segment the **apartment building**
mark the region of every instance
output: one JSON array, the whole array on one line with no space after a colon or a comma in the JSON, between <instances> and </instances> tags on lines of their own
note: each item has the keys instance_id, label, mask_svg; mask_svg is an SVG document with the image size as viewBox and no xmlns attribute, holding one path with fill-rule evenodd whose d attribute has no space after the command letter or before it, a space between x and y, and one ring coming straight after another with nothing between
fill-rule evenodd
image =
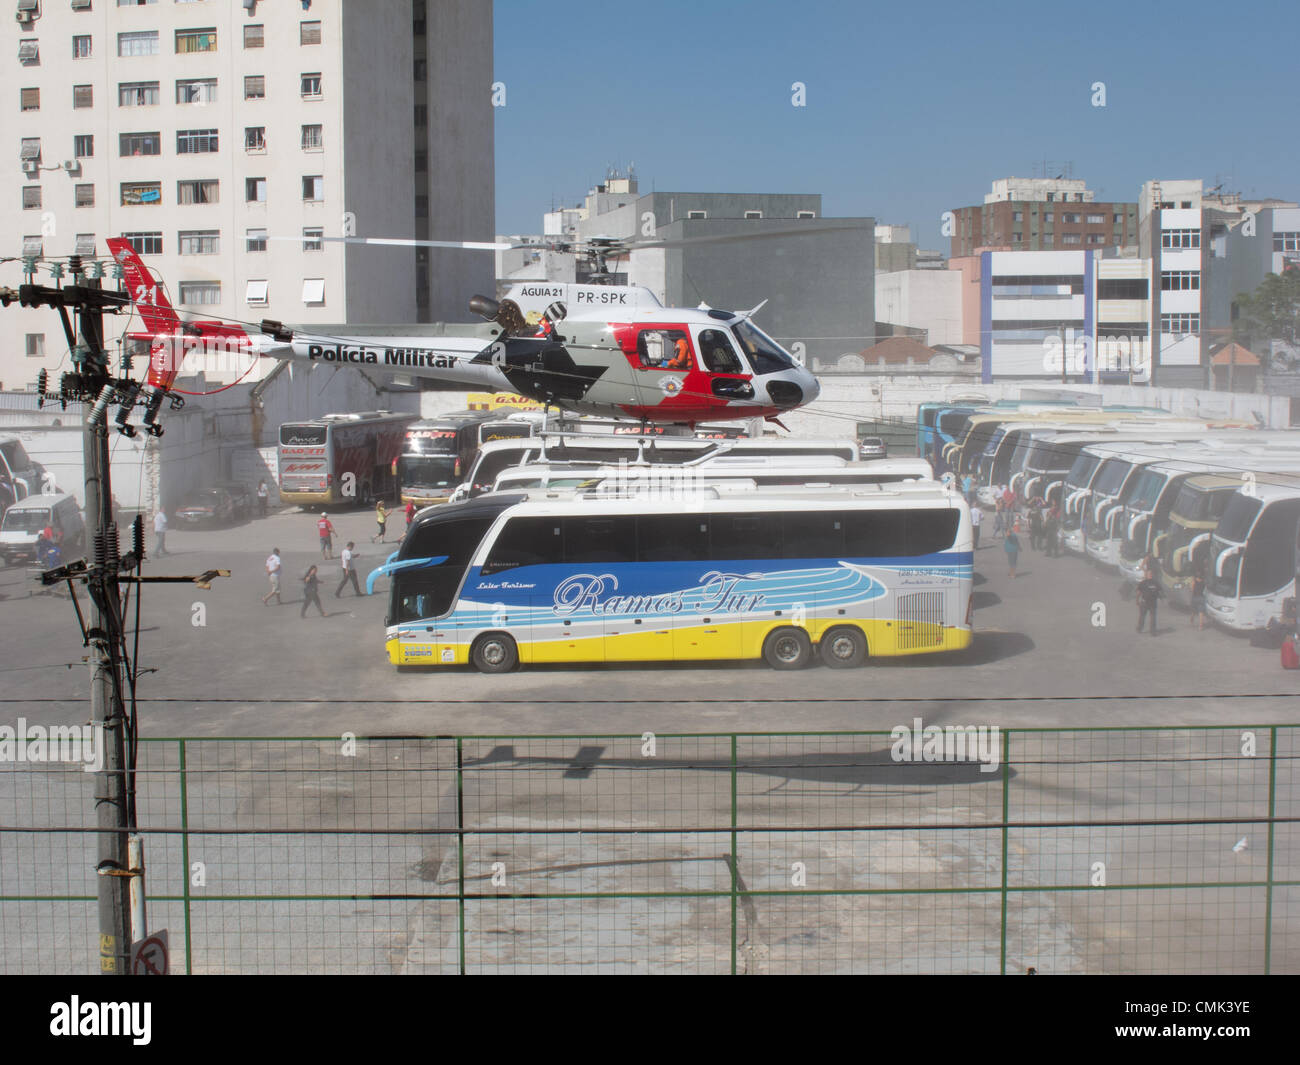
<instances>
[{"instance_id":1,"label":"apartment building","mask_svg":"<svg viewBox=\"0 0 1300 1065\"><path fill-rule=\"evenodd\" d=\"M972 256L984 249L1011 251L1133 249L1137 243L1138 204L1122 202L1096 202L1095 193L1080 179L1028 179L1011 177L994 181L982 204L957 208L952 213L951 255L955 257Z\"/></svg>"},{"instance_id":2,"label":"apartment building","mask_svg":"<svg viewBox=\"0 0 1300 1065\"><path fill-rule=\"evenodd\" d=\"M290 323L403 322L465 317L469 294L492 291L492 256L458 250L438 260L425 251L347 244L327 238L358 236L491 240L493 225L491 5L453 0L426 6L424 0L299 0L293 4L263 0L11 0L16 17L5 19L8 118L0 148L13 154L0 187L0 254L53 260L73 254L106 261L105 237L126 234L164 284L174 306L194 316L255 323L266 317ZM67 346L57 316L41 310L11 311L9 339L0 344L0 382L9 390L30 385L39 369L63 365ZM22 264L0 265L0 284L21 284ZM228 379L244 367L206 366L216 380ZM42 261L36 280L49 282L50 272Z\"/></svg>"}]
</instances>

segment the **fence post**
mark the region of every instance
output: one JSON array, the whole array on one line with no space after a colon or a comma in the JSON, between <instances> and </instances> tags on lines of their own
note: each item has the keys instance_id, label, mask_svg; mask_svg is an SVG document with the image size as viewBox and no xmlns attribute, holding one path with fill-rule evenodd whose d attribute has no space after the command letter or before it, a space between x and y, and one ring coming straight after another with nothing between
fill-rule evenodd
<instances>
[{"instance_id":1,"label":"fence post","mask_svg":"<svg viewBox=\"0 0 1300 1065\"><path fill-rule=\"evenodd\" d=\"M463 761L463 742L461 737L456 737L457 834L458 852L458 938L459 972L463 976L466 972L465 939L465 875L464 830Z\"/></svg>"},{"instance_id":2,"label":"fence post","mask_svg":"<svg viewBox=\"0 0 1300 1065\"><path fill-rule=\"evenodd\" d=\"M1270 975L1274 867L1275 803L1276 771L1278 755L1277 742L1277 726L1271 726L1270 731L1270 745L1268 811L1267 863L1266 876L1266 911L1265 916L1264 975Z\"/></svg>"},{"instance_id":3,"label":"fence post","mask_svg":"<svg viewBox=\"0 0 1300 1065\"><path fill-rule=\"evenodd\" d=\"M1007 952L1007 903L1009 836L1009 770L1010 730L1004 730L1003 735L1002 766L1002 791L1001 894L1000 975L1006 975Z\"/></svg>"},{"instance_id":4,"label":"fence post","mask_svg":"<svg viewBox=\"0 0 1300 1065\"><path fill-rule=\"evenodd\" d=\"M738 859L737 848L737 735L731 734L730 763L731 811L730 907L731 911L731 929L730 974L737 975L737 902Z\"/></svg>"},{"instance_id":5,"label":"fence post","mask_svg":"<svg viewBox=\"0 0 1300 1065\"><path fill-rule=\"evenodd\" d=\"M180 780L182 864L184 928L184 936L186 967L186 975L193 975L192 956L190 874L188 838L188 783L186 757L186 739L178 739Z\"/></svg>"}]
</instances>

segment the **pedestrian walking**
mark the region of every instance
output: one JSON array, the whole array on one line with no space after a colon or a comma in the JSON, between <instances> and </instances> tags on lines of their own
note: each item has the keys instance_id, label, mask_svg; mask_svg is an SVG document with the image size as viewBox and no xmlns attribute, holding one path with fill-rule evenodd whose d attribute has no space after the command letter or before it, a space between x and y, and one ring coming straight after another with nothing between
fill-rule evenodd
<instances>
[{"instance_id":1,"label":"pedestrian walking","mask_svg":"<svg viewBox=\"0 0 1300 1065\"><path fill-rule=\"evenodd\" d=\"M259 481L256 491L259 509L259 516L266 517L268 512L269 494L269 490L264 479Z\"/></svg>"},{"instance_id":2,"label":"pedestrian walking","mask_svg":"<svg viewBox=\"0 0 1300 1065\"><path fill-rule=\"evenodd\" d=\"M340 597L343 590L350 582L357 596L361 596L356 574L355 561L357 556L354 552L354 543L349 541L341 554L342 577L335 594L336 598Z\"/></svg>"},{"instance_id":3,"label":"pedestrian walking","mask_svg":"<svg viewBox=\"0 0 1300 1065\"><path fill-rule=\"evenodd\" d=\"M168 527L168 520L164 511L160 508L155 516L154 522L154 526L156 537L156 553L159 557L169 554L165 547L165 538Z\"/></svg>"},{"instance_id":4,"label":"pedestrian walking","mask_svg":"<svg viewBox=\"0 0 1300 1065\"><path fill-rule=\"evenodd\" d=\"M1005 532L1006 520L1006 507L1000 495L995 502L995 514L994 537L1001 535Z\"/></svg>"},{"instance_id":5,"label":"pedestrian walking","mask_svg":"<svg viewBox=\"0 0 1300 1065\"><path fill-rule=\"evenodd\" d=\"M1019 538L1015 531L1011 530L1006 533L1004 540L1004 548L1007 556L1010 578L1016 578L1016 567L1021 545Z\"/></svg>"},{"instance_id":6,"label":"pedestrian walking","mask_svg":"<svg viewBox=\"0 0 1300 1065\"><path fill-rule=\"evenodd\" d=\"M409 532L416 512L416 508L413 501L407 501L405 508L406 532Z\"/></svg>"},{"instance_id":7,"label":"pedestrian walking","mask_svg":"<svg viewBox=\"0 0 1300 1065\"><path fill-rule=\"evenodd\" d=\"M1157 606L1161 591L1159 584L1155 578L1153 571L1148 569L1144 573L1143 580L1137 585L1136 596L1138 611L1137 632L1142 633L1146 619L1150 617L1150 633L1153 637L1156 633L1157 619Z\"/></svg>"},{"instance_id":8,"label":"pedestrian walking","mask_svg":"<svg viewBox=\"0 0 1300 1065\"><path fill-rule=\"evenodd\" d=\"M278 547L273 547L272 552L266 560L265 565L271 590L262 599L263 605L267 605L270 598L274 597L278 603L282 605L281 592L281 575L282 563Z\"/></svg>"},{"instance_id":9,"label":"pedestrian walking","mask_svg":"<svg viewBox=\"0 0 1300 1065\"><path fill-rule=\"evenodd\" d=\"M1206 574L1205 565L1202 561L1195 569L1191 589L1191 600L1192 624L1199 630L1204 630L1206 617L1205 603L1206 583Z\"/></svg>"},{"instance_id":10,"label":"pedestrian walking","mask_svg":"<svg viewBox=\"0 0 1300 1065\"><path fill-rule=\"evenodd\" d=\"M1061 517L1059 507L1054 504L1049 509L1045 518L1043 532L1045 544L1045 557L1059 557L1060 533Z\"/></svg>"},{"instance_id":11,"label":"pedestrian walking","mask_svg":"<svg viewBox=\"0 0 1300 1065\"><path fill-rule=\"evenodd\" d=\"M381 498L377 503L376 507L375 516L378 528L377 533L371 538L372 542L384 542L387 516L387 511L384 503Z\"/></svg>"},{"instance_id":12,"label":"pedestrian walking","mask_svg":"<svg viewBox=\"0 0 1300 1065\"><path fill-rule=\"evenodd\" d=\"M1040 507L1034 505L1029 512L1029 531L1031 550L1043 550L1045 546L1045 539L1043 513Z\"/></svg>"},{"instance_id":13,"label":"pedestrian walking","mask_svg":"<svg viewBox=\"0 0 1300 1065\"><path fill-rule=\"evenodd\" d=\"M977 505L971 507L971 520L973 544L973 548L977 550L979 548L980 534L980 530L982 522L982 509Z\"/></svg>"},{"instance_id":14,"label":"pedestrian walking","mask_svg":"<svg viewBox=\"0 0 1300 1065\"><path fill-rule=\"evenodd\" d=\"M319 579L316 565L312 563L301 579L304 587L304 599L299 618L305 618L308 607L314 604L323 618L330 615L324 610L319 597Z\"/></svg>"},{"instance_id":15,"label":"pedestrian walking","mask_svg":"<svg viewBox=\"0 0 1300 1065\"><path fill-rule=\"evenodd\" d=\"M332 539L335 531L326 512L322 512L317 522L322 558L326 560L332 559Z\"/></svg>"}]
</instances>

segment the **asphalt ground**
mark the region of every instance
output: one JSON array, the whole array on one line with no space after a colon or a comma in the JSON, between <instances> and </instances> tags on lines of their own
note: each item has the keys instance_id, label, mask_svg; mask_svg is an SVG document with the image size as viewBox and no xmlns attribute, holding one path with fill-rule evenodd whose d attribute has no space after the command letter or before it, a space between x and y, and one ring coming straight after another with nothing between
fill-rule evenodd
<instances>
[{"instance_id":1,"label":"asphalt ground","mask_svg":"<svg viewBox=\"0 0 1300 1065\"><path fill-rule=\"evenodd\" d=\"M1278 653L1223 631L1191 629L1188 616L1162 601L1157 636L1135 634L1136 609L1117 577L1077 557L1053 558L1025 551L1015 579L1009 578L1000 542L986 540L976 555L975 645L961 653L876 660L860 670L834 671L819 665L795 673L775 672L759 662L530 667L505 676L484 676L468 667L398 673L383 651L387 580L379 580L375 596L334 598L339 563L320 559L313 516L292 509L225 530L170 532L168 555L146 563L146 574L196 574L215 567L232 571L205 591L186 584L146 588L140 632L141 702L142 736L253 736L398 735L887 730L920 714L928 721L1023 727L1285 723L1300 721L1300 676L1281 670ZM5 693L33 722L84 722L87 677L77 620L67 595L35 594L23 568L0 569L0 669ZM374 527L369 511L332 513L341 542L357 541L362 579L395 548L369 542ZM298 576L313 562L320 563L322 599L330 617L301 616ZM285 561L284 604L263 605L265 556L277 545Z\"/></svg>"},{"instance_id":2,"label":"asphalt ground","mask_svg":"<svg viewBox=\"0 0 1300 1065\"><path fill-rule=\"evenodd\" d=\"M1260 972L1300 971L1300 832L1290 820L1300 807L1295 770L1300 730L1277 730L1277 761L1242 755L1244 734L1255 732L1263 754L1274 737L1249 726L1297 723L1296 675L1280 670L1278 654L1217 630L1193 631L1185 614L1163 608L1157 636L1135 634L1136 610L1114 577L1078 559L1023 553L1013 580L998 541L977 552L976 645L962 654L876 661L857 671L774 672L761 664L533 668L493 678L465 669L397 673L383 654L383 596L333 598L336 562L323 564L327 617L300 618L295 576L318 557L313 515L288 510L229 530L170 532L170 555L148 562L147 573L188 574L230 568L209 590L166 584L146 591L140 641L141 813L149 872L150 927L171 929L173 966L202 972L728 972L1193 972ZM0 971L91 972L95 963L94 835L49 829L91 825L94 777L73 766L0 764L0 823L31 829L0 836ZM5 722L74 724L86 721L87 668L69 599L30 591L23 570L0 570ZM715 733L885 731L919 717L928 724L1106 731L1011 731L1007 767L896 762L887 736L708 736ZM330 515L359 546L363 575L394 548L372 543L369 511ZM285 603L265 606L264 557L277 545L286 561ZM1140 731L1143 726L1204 726L1186 731ZM344 732L374 738L345 749Z\"/></svg>"}]
</instances>

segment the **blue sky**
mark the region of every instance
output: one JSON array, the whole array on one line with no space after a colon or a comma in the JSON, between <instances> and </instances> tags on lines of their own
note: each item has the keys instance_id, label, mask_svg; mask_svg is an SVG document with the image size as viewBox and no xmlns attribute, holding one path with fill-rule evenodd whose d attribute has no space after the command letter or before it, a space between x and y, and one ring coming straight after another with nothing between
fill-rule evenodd
<instances>
[{"instance_id":1,"label":"blue sky","mask_svg":"<svg viewBox=\"0 0 1300 1065\"><path fill-rule=\"evenodd\" d=\"M1197 178L1248 194L1300 199L1300 81L1291 58L1300 40L1300 4L1270 0L1249 4L1120 2L1062 3L838 3L825 0L708 1L605 5L557 0L495 0L495 79L506 85L506 106L495 109L497 229L502 233L537 232L551 202L573 205L614 165L635 164L642 190L822 193L824 213L912 224L921 246L948 250L939 233L941 211L981 201L993 178L1041 174L1042 163L1068 163L1105 200L1135 200L1144 179ZM791 106L791 85L805 83L807 107ZM1092 84L1105 82L1106 107L1091 106Z\"/></svg>"}]
</instances>

